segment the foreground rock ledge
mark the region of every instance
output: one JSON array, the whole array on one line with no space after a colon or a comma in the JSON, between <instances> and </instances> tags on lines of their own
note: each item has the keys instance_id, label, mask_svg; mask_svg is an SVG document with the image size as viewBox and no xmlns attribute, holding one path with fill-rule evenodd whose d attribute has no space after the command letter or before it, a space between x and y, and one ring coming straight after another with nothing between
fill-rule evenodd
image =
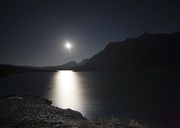
<instances>
[{"instance_id":1,"label":"foreground rock ledge","mask_svg":"<svg viewBox=\"0 0 180 128\"><path fill-rule=\"evenodd\" d=\"M55 107L51 105L52 102L48 100L41 97L23 96L11 96L7 97L1 97L0 100L0 127L3 128L92 128L95 126L90 122L86 119L86 118L82 116L82 114L76 111L74 111L70 109L62 109Z\"/></svg>"}]
</instances>

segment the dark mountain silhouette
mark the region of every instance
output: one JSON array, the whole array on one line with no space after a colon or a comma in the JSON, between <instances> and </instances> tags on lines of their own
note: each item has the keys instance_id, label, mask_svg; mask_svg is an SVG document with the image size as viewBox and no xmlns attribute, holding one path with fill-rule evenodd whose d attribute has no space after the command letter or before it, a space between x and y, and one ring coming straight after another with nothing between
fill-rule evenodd
<instances>
[{"instance_id":1,"label":"dark mountain silhouette","mask_svg":"<svg viewBox=\"0 0 180 128\"><path fill-rule=\"evenodd\" d=\"M20 73L29 72L45 72L49 71L64 70L71 69L75 67L76 65L77 67L77 63L74 61L70 61L72 62L69 62L65 64L57 66L40 67L26 66L20 66L10 65L4 64L0 64L0 77L9 75L10 74Z\"/></svg>"},{"instance_id":2,"label":"dark mountain silhouette","mask_svg":"<svg viewBox=\"0 0 180 128\"><path fill-rule=\"evenodd\" d=\"M145 33L142 35L138 37L134 38L127 38L126 40L119 42L112 42L107 45L104 50L95 55L91 58L83 65L76 68L75 70L92 71L111 71L132 72L174 72L172 71L178 72L176 71L180 69L180 58L179 60L180 54L180 32L175 32L177 33L167 33L157 34Z\"/></svg>"},{"instance_id":3,"label":"dark mountain silhouette","mask_svg":"<svg viewBox=\"0 0 180 128\"><path fill-rule=\"evenodd\" d=\"M81 66L87 63L88 61L88 59L84 59L79 63L78 63L77 67L80 66Z\"/></svg>"},{"instance_id":4,"label":"dark mountain silhouette","mask_svg":"<svg viewBox=\"0 0 180 128\"><path fill-rule=\"evenodd\" d=\"M71 61L64 64L63 65L53 66L41 67L41 69L52 70L71 70L75 68L83 65L87 63L86 62L89 60L87 59L83 59L82 61L78 63L75 61Z\"/></svg>"},{"instance_id":5,"label":"dark mountain silhouette","mask_svg":"<svg viewBox=\"0 0 180 128\"><path fill-rule=\"evenodd\" d=\"M81 64L85 62L83 60L82 62L78 64L78 63L74 61L71 61L62 65L54 66L41 67L25 66L20 66L10 65L4 64L0 64L0 76L7 76L9 74L19 73L28 72L45 72L49 71L64 70L69 70L74 68L80 65L83 65Z\"/></svg>"},{"instance_id":6,"label":"dark mountain silhouette","mask_svg":"<svg viewBox=\"0 0 180 128\"><path fill-rule=\"evenodd\" d=\"M103 50L89 59L84 59L82 62L78 63L74 61L71 61L65 64L56 66L41 67L19 66L0 64L0 76L4 76L11 73L28 72L50 71L61 70L69 70L73 69L77 71L118 71L124 73L138 73L145 72L165 73L174 72L176 73L180 71L180 35L180 31L175 33L163 33L159 34L145 33L139 37L131 38L127 38L126 40L119 42L112 42L107 45L104 50Z\"/></svg>"},{"instance_id":7,"label":"dark mountain silhouette","mask_svg":"<svg viewBox=\"0 0 180 128\"><path fill-rule=\"evenodd\" d=\"M71 61L69 62L68 62L62 65L54 66L42 67L43 69L56 70L70 70L78 66L78 63L75 61Z\"/></svg>"},{"instance_id":8,"label":"dark mountain silhouette","mask_svg":"<svg viewBox=\"0 0 180 128\"><path fill-rule=\"evenodd\" d=\"M19 73L28 72L40 72L45 71L45 70L38 67L24 66L17 66L4 64L0 64L0 76L7 76L9 74Z\"/></svg>"}]
</instances>

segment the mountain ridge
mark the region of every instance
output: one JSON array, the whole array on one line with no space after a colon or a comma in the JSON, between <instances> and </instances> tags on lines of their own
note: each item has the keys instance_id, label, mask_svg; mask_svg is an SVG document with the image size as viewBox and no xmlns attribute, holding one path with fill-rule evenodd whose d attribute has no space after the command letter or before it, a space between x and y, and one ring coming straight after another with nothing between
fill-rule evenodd
<instances>
[{"instance_id":1,"label":"mountain ridge","mask_svg":"<svg viewBox=\"0 0 180 128\"><path fill-rule=\"evenodd\" d=\"M61 70L87 71L116 71L124 73L128 73L149 72L180 72L180 59L179 61L180 53L180 32L170 33L149 33L145 32L145 33L139 36L131 38L128 38L123 41L117 42L112 42L108 43L104 49L90 58L89 59L85 59L78 63L75 61L71 61L61 65L53 66L34 67L32 66L18 66L12 65L0 64L0 72L1 76L13 73L26 72L52 71Z\"/></svg>"},{"instance_id":2,"label":"mountain ridge","mask_svg":"<svg viewBox=\"0 0 180 128\"><path fill-rule=\"evenodd\" d=\"M111 42L101 51L89 59L87 63L84 65L78 67L74 70L81 71L110 71L131 72L147 72L155 68L163 68L171 70L173 67L176 71L176 67L178 67L179 69L180 62L178 58L180 57L180 51L179 53L180 45L180 32L176 32L174 33L145 33L137 37L131 38L127 38L126 40L118 42Z\"/></svg>"}]
</instances>

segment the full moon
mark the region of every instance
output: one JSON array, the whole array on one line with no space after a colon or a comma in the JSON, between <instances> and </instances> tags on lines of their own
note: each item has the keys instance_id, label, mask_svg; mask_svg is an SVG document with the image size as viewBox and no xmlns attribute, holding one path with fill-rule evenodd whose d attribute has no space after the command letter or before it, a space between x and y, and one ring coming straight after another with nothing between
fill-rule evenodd
<instances>
[{"instance_id":1,"label":"full moon","mask_svg":"<svg viewBox=\"0 0 180 128\"><path fill-rule=\"evenodd\" d=\"M72 46L72 44L71 43L67 41L65 44L65 48L69 49L70 50Z\"/></svg>"}]
</instances>

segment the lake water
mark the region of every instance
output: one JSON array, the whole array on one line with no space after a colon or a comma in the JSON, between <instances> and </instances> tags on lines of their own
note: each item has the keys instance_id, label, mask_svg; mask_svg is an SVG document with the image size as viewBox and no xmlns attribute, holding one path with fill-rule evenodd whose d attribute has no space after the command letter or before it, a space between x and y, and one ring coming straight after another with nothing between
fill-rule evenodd
<instances>
[{"instance_id":1,"label":"lake water","mask_svg":"<svg viewBox=\"0 0 180 128\"><path fill-rule=\"evenodd\" d=\"M180 97L179 90L179 86L180 82L179 77L166 78L154 76L149 77L141 76L135 76L128 78L125 77L119 73L92 72L84 72L62 71L55 72L31 73L14 74L7 77L0 78L0 96L9 95L18 95L22 94L31 95L36 95L45 97L53 101L53 105L62 108L70 108L76 110L80 112L89 119L92 119L96 117L106 115L110 115L117 116L121 118L132 118L156 121L170 121L180 119L179 101Z\"/></svg>"}]
</instances>

